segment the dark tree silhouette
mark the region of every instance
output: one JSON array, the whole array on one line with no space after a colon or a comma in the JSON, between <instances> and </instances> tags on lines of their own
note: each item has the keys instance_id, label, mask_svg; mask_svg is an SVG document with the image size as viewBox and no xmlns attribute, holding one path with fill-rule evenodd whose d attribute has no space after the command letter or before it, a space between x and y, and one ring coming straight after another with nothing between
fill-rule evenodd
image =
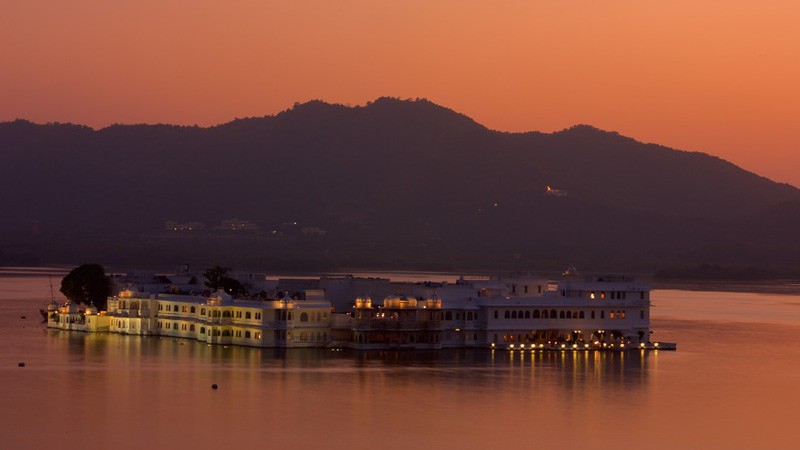
<instances>
[{"instance_id":1,"label":"dark tree silhouette","mask_svg":"<svg viewBox=\"0 0 800 450\"><path fill-rule=\"evenodd\" d=\"M60 291L69 299L74 302L87 304L92 303L99 310L106 310L107 299L111 292L111 288L110 279L105 274L104 268L98 264L84 264L72 270L62 279Z\"/></svg>"},{"instance_id":2,"label":"dark tree silhouette","mask_svg":"<svg viewBox=\"0 0 800 450\"><path fill-rule=\"evenodd\" d=\"M228 276L230 268L219 266L215 266L209 269L203 274L207 281L203 283L214 292L220 288L234 297L240 297L248 294L247 289L239 281Z\"/></svg>"}]
</instances>

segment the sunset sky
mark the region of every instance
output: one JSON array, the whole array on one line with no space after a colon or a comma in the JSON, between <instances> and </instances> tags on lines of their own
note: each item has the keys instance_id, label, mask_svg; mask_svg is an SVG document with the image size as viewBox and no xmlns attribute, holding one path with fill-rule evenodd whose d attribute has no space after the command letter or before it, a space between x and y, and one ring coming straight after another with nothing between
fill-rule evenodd
<instances>
[{"instance_id":1,"label":"sunset sky","mask_svg":"<svg viewBox=\"0 0 800 450\"><path fill-rule=\"evenodd\" d=\"M4 0L0 22L0 121L23 118L38 122L75 122L98 128L114 123L166 123L212 125L240 117L269 115L310 99L357 105L381 96L424 97L465 114L491 128L506 131L555 131L583 122L645 141L714 154L772 179L800 186L800 133L800 1L748 1L556 1L406 1L88 0Z\"/></svg>"}]
</instances>

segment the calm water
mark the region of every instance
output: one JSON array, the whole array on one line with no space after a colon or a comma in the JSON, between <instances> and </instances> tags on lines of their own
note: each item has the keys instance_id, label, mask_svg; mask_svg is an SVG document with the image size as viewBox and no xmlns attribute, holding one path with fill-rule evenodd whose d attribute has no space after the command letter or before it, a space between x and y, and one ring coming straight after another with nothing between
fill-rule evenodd
<instances>
[{"instance_id":1,"label":"calm water","mask_svg":"<svg viewBox=\"0 0 800 450\"><path fill-rule=\"evenodd\" d=\"M0 275L0 448L224 448L243 445L252 448L450 448L473 449L559 446L563 448L798 448L800 407L800 296L711 292L663 291L654 292L653 322L656 339L679 342L678 352L610 354L600 353L521 353L473 351L359 353L347 351L220 348L185 340L60 332L44 329L37 311L49 298L47 276L37 273Z\"/></svg>"}]
</instances>

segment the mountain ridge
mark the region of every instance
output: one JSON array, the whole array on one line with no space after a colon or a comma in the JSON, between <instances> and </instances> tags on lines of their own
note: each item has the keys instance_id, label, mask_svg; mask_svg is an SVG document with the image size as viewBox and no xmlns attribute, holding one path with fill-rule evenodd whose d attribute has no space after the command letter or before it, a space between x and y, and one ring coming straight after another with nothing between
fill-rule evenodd
<instances>
[{"instance_id":1,"label":"mountain ridge","mask_svg":"<svg viewBox=\"0 0 800 450\"><path fill-rule=\"evenodd\" d=\"M0 181L1 190L20 193L0 199L5 215L0 220L0 231L25 233L35 219L38 236L93 232L104 236L139 236L163 233L164 220L200 221L212 226L229 217L242 217L270 229L292 222L329 231L328 236L313 243L307 239L291 249L286 242L271 242L263 248L325 255L331 265L362 266L362 260L391 261L393 253L415 250L425 260L456 258L463 265L479 265L482 253L490 256L486 263L519 265L578 254L588 261L597 260L596 253L615 254L614 261L625 262L624 253L646 254L632 259L651 266L660 261L697 262L706 248L719 248L743 239L756 243L756 251L771 252L792 233L781 224L770 224L771 237L758 236L758 216L778 208L770 217L791 217L800 199L800 190L785 183L777 183L709 154L672 149L582 124L551 133L534 132L512 133L492 130L459 113L426 100L405 100L383 97L356 108L314 100L273 115L239 119L209 127L156 124L114 125L97 130L73 123L38 125L22 120L0 123L0 162L8 171ZM549 185L567 191L567 198L545 197L544 188ZM779 259L786 264L795 264L794 245L787 245ZM331 253L355 254L338 259ZM0 262L4 243L0 239Z\"/></svg>"}]
</instances>

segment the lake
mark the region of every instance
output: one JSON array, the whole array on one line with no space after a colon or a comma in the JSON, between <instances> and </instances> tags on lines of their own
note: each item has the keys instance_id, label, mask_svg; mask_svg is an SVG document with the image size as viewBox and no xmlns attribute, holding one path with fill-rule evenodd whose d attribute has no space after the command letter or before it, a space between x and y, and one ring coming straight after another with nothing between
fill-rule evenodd
<instances>
[{"instance_id":1,"label":"lake","mask_svg":"<svg viewBox=\"0 0 800 450\"><path fill-rule=\"evenodd\" d=\"M41 323L38 311L50 298L46 271L0 272L0 448L205 448L307 448L358 449L455 448L464 449L553 447L570 448L797 448L800 435L800 295L787 295L663 290L653 291L653 339L679 343L677 352L612 352L540 353L479 350L374 352L293 349L285 350L214 347L188 340L50 331Z\"/></svg>"}]
</instances>

